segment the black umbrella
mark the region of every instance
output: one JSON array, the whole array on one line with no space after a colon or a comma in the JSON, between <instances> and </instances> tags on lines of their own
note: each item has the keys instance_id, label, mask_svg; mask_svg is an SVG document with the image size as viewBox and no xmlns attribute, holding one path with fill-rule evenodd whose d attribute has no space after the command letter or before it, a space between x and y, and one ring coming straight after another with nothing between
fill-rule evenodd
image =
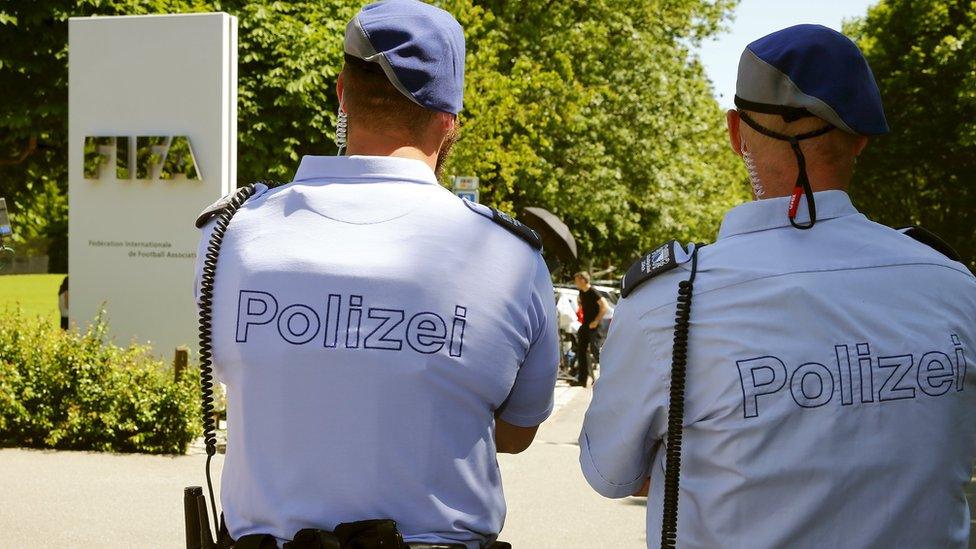
<instances>
[{"instance_id":1,"label":"black umbrella","mask_svg":"<svg viewBox=\"0 0 976 549\"><path fill-rule=\"evenodd\" d=\"M563 263L571 264L577 260L577 248L575 239L567 225L551 212L539 207L526 207L520 220L541 235L546 255L551 256Z\"/></svg>"}]
</instances>

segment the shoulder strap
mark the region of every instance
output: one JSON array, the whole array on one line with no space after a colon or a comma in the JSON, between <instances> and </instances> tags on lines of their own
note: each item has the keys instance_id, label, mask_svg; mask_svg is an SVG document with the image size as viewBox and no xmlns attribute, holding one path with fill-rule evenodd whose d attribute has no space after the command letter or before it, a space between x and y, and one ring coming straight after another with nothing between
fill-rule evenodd
<instances>
[{"instance_id":1,"label":"shoulder strap","mask_svg":"<svg viewBox=\"0 0 976 549\"><path fill-rule=\"evenodd\" d=\"M621 296L625 298L641 285L655 277L676 267L680 264L687 262L691 255L675 240L671 240L643 256L630 267L621 280ZM694 249L694 244L692 244L692 254Z\"/></svg>"},{"instance_id":2,"label":"shoulder strap","mask_svg":"<svg viewBox=\"0 0 976 549\"><path fill-rule=\"evenodd\" d=\"M517 220L513 217L497 209L463 199L466 206L473 211L491 220L495 223L521 239L527 243L536 250L541 252L543 248L543 244L541 238L537 232Z\"/></svg>"},{"instance_id":3,"label":"shoulder strap","mask_svg":"<svg viewBox=\"0 0 976 549\"><path fill-rule=\"evenodd\" d=\"M220 214L231 202L240 189L236 189L209 206L200 213L196 219L195 223L195 227L199 229L203 228L211 218ZM261 180L253 184L255 191L247 200L261 195L270 188L279 187L281 183Z\"/></svg>"},{"instance_id":4,"label":"shoulder strap","mask_svg":"<svg viewBox=\"0 0 976 549\"><path fill-rule=\"evenodd\" d=\"M201 212L196 219L195 224L195 228L202 229L211 218L217 215L227 207L237 191L235 190L216 201Z\"/></svg>"},{"instance_id":5,"label":"shoulder strap","mask_svg":"<svg viewBox=\"0 0 976 549\"><path fill-rule=\"evenodd\" d=\"M961 261L960 255L947 243L938 236L930 231L918 226L910 226L898 229L899 231L915 240L932 248L953 261Z\"/></svg>"}]
</instances>

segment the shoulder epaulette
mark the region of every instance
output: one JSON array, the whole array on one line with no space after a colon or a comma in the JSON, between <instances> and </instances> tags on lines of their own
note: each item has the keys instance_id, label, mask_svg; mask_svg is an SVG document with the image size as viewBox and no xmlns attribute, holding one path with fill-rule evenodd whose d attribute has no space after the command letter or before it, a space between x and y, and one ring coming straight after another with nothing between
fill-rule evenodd
<instances>
[{"instance_id":1,"label":"shoulder epaulette","mask_svg":"<svg viewBox=\"0 0 976 549\"><path fill-rule=\"evenodd\" d=\"M203 228L210 219L218 214L227 207L237 191L235 190L216 201L201 212L198 216L195 222L195 226L199 229Z\"/></svg>"},{"instance_id":2,"label":"shoulder epaulette","mask_svg":"<svg viewBox=\"0 0 976 549\"><path fill-rule=\"evenodd\" d=\"M960 255L947 243L938 236L930 231L918 226L910 226L898 229L899 231L915 240L932 248L953 261L961 261Z\"/></svg>"},{"instance_id":3,"label":"shoulder epaulette","mask_svg":"<svg viewBox=\"0 0 976 549\"><path fill-rule=\"evenodd\" d=\"M543 247L542 240L538 233L511 216L494 208L472 202L464 198L463 200L466 206L473 211L491 220L527 243L533 248L538 251L542 251Z\"/></svg>"},{"instance_id":4,"label":"shoulder epaulette","mask_svg":"<svg viewBox=\"0 0 976 549\"><path fill-rule=\"evenodd\" d=\"M671 240L655 249L651 252L644 255L630 267L621 280L621 295L624 299L639 286L655 277L676 267L680 264L686 262L690 257L689 253L675 240Z\"/></svg>"},{"instance_id":5,"label":"shoulder epaulette","mask_svg":"<svg viewBox=\"0 0 976 549\"><path fill-rule=\"evenodd\" d=\"M235 190L216 201L201 212L196 219L195 224L196 228L201 229L208 223L211 218L220 214L231 202L240 189ZM255 190L248 200L259 196L268 190L269 187L279 186L277 183L258 182L254 184Z\"/></svg>"}]
</instances>

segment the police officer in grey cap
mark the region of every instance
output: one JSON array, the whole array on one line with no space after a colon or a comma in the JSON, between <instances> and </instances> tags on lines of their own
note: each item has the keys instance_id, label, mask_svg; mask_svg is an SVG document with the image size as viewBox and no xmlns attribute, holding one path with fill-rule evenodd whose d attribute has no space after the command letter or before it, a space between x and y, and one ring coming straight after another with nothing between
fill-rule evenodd
<instances>
[{"instance_id":1,"label":"police officer in grey cap","mask_svg":"<svg viewBox=\"0 0 976 549\"><path fill-rule=\"evenodd\" d=\"M821 26L799 24L750 43L741 56L734 109L727 114L732 147L747 165L755 200L726 213L716 244L683 247L672 240L644 257L627 272L609 336L602 353L601 372L580 438L582 468L589 483L602 495L616 498L648 493L647 546L720 547L966 547L970 521L962 486L969 482L976 434L976 377L967 371L976 354L976 280L949 247L918 227L898 230L875 224L857 211L847 193L857 156L872 137L888 131L875 78L856 45L841 34Z\"/></svg>"},{"instance_id":2,"label":"police officer in grey cap","mask_svg":"<svg viewBox=\"0 0 976 549\"><path fill-rule=\"evenodd\" d=\"M540 423L551 413L558 360L558 338L552 286L537 234L503 213L461 200L439 184L437 174L457 133L457 115L462 108L465 46L462 28L448 12L417 0L391 0L367 5L347 24L344 66L337 85L341 111L337 144L350 156L305 156L292 183L275 187L260 185L208 208L197 222L204 228L198 275L204 337L201 354L206 384L210 359L227 389L228 443L222 481L224 537L241 547L338 548L507 548L497 540L506 512L496 452L517 453L529 446Z\"/></svg>"}]
</instances>

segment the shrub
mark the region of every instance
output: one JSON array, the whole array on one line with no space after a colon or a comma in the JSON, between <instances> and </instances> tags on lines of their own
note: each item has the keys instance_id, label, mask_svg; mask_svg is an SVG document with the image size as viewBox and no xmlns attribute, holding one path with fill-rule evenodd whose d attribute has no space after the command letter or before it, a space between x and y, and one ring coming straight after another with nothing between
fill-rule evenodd
<instances>
[{"instance_id":1,"label":"shrub","mask_svg":"<svg viewBox=\"0 0 976 549\"><path fill-rule=\"evenodd\" d=\"M105 343L107 326L100 314L87 332L64 331L40 318L31 318L18 309L0 312L0 445L63 449L155 453L184 453L190 442L201 433L197 381L191 370L175 383L170 369L161 361L153 358L146 347L134 345L124 348Z\"/></svg>"}]
</instances>

